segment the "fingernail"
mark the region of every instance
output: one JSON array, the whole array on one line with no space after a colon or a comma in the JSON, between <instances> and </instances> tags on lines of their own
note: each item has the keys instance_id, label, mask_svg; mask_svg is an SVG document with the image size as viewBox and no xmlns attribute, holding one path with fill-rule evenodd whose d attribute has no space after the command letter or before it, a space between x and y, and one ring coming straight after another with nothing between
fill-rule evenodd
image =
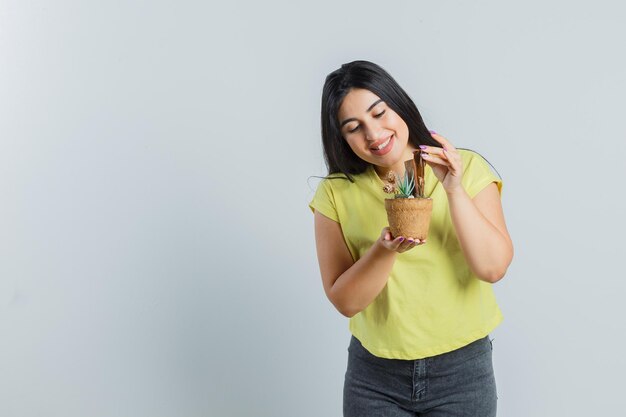
<instances>
[{"instance_id":1,"label":"fingernail","mask_svg":"<svg viewBox=\"0 0 626 417\"><path fill-rule=\"evenodd\" d=\"M437 134L437 132L433 130L429 130L430 133L433 134Z\"/></svg>"},{"instance_id":2,"label":"fingernail","mask_svg":"<svg viewBox=\"0 0 626 417\"><path fill-rule=\"evenodd\" d=\"M419 145L419 148L423 150L427 148L427 146L423 145Z\"/></svg>"},{"instance_id":3,"label":"fingernail","mask_svg":"<svg viewBox=\"0 0 626 417\"><path fill-rule=\"evenodd\" d=\"M402 242L405 240L404 236L403 238L402 236L399 241Z\"/></svg>"},{"instance_id":4,"label":"fingernail","mask_svg":"<svg viewBox=\"0 0 626 417\"><path fill-rule=\"evenodd\" d=\"M409 243L414 243L414 240L412 239L408 239Z\"/></svg>"}]
</instances>

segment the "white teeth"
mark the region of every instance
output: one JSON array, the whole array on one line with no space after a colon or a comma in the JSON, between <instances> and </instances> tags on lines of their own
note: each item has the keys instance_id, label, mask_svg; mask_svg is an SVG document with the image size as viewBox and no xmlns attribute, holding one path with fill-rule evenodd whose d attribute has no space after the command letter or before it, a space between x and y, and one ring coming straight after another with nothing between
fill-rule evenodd
<instances>
[{"instance_id":1,"label":"white teeth","mask_svg":"<svg viewBox=\"0 0 626 417\"><path fill-rule=\"evenodd\" d=\"M377 145L379 146L375 149L380 150L388 145L391 139L391 136L388 140L383 143L379 145Z\"/></svg>"}]
</instances>

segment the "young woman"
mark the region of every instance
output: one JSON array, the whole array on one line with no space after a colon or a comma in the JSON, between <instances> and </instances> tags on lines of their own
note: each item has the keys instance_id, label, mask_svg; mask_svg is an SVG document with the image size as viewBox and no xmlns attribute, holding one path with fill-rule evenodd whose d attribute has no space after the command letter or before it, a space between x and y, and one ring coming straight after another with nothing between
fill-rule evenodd
<instances>
[{"instance_id":1,"label":"young woman","mask_svg":"<svg viewBox=\"0 0 626 417\"><path fill-rule=\"evenodd\" d=\"M320 183L310 206L314 212L317 253L325 294L340 313L350 318L351 339L344 388L344 416L466 416L487 417L496 415L496 389L488 334L503 320L490 285L503 277L513 257L513 246L506 227L500 200L502 183L479 154L455 147L443 136L427 129L413 101L385 70L368 61L355 61L341 66L326 78L322 99L322 139L329 175ZM384 199L390 197L382 190L388 171L404 175L404 161L411 159L414 150L421 150L427 165L425 176L425 194L433 199L433 211L428 238L421 241L410 236L392 236L388 227Z\"/></svg>"}]
</instances>

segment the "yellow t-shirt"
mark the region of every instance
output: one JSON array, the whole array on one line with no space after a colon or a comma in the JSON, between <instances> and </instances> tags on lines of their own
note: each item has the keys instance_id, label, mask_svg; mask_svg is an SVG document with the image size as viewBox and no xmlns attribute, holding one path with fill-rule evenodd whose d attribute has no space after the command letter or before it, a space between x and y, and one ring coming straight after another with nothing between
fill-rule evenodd
<instances>
[{"instance_id":1,"label":"yellow t-shirt","mask_svg":"<svg viewBox=\"0 0 626 417\"><path fill-rule=\"evenodd\" d=\"M472 273L464 257L451 220L446 193L430 167L425 168L425 196L433 198L433 209L427 243L397 256L386 286L370 305L349 320L350 332L375 356L394 359L420 359L455 350L487 335L503 320L490 284L480 280ZM355 183L343 178L322 180L309 207L340 223L346 244L355 262L365 253L379 237L383 227L388 226L384 199L392 197L382 191L383 183L371 165L364 173L354 176ZM501 194L502 183L480 155L471 151L459 150L463 160L464 172L461 183L471 198L492 182L496 183ZM329 177L344 177L341 173Z\"/></svg>"}]
</instances>

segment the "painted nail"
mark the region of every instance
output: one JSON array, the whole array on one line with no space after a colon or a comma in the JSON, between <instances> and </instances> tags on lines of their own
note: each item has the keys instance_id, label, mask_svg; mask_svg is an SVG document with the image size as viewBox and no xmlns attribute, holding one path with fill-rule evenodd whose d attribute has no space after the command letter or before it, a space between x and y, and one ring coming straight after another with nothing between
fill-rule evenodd
<instances>
[{"instance_id":1,"label":"painted nail","mask_svg":"<svg viewBox=\"0 0 626 417\"><path fill-rule=\"evenodd\" d=\"M437 134L437 132L433 130L429 130L430 133L433 134Z\"/></svg>"},{"instance_id":2,"label":"painted nail","mask_svg":"<svg viewBox=\"0 0 626 417\"><path fill-rule=\"evenodd\" d=\"M427 148L427 146L423 145L419 145L419 148L423 150Z\"/></svg>"},{"instance_id":3,"label":"painted nail","mask_svg":"<svg viewBox=\"0 0 626 417\"><path fill-rule=\"evenodd\" d=\"M403 238L402 236L399 241L402 242L405 240L404 236Z\"/></svg>"},{"instance_id":4,"label":"painted nail","mask_svg":"<svg viewBox=\"0 0 626 417\"><path fill-rule=\"evenodd\" d=\"M408 241L410 244L414 243L414 240L412 239L408 239Z\"/></svg>"}]
</instances>

